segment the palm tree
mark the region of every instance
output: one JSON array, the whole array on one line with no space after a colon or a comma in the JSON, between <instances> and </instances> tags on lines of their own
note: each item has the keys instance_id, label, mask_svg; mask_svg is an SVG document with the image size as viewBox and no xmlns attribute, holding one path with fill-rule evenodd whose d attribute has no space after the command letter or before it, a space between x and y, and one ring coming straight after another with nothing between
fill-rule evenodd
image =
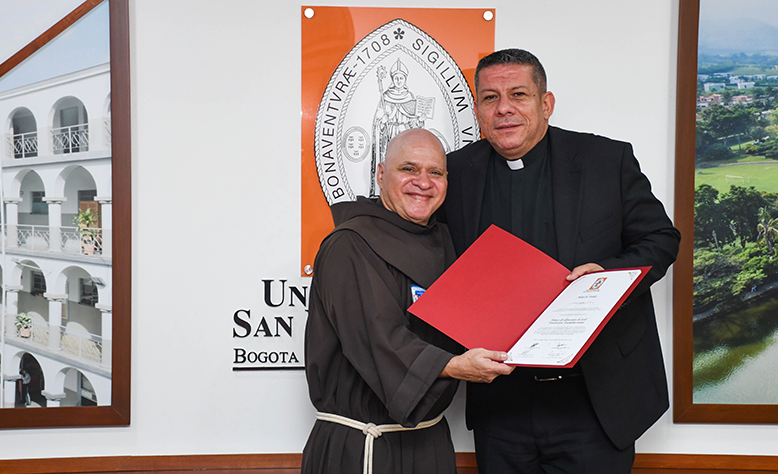
<instances>
[{"instance_id":1,"label":"palm tree","mask_svg":"<svg viewBox=\"0 0 778 474\"><path fill-rule=\"evenodd\" d=\"M759 222L757 226L758 235L757 237L757 241L764 239L771 259L774 254L774 249L773 244L778 238L778 219L773 219L765 208L759 208Z\"/></svg>"}]
</instances>

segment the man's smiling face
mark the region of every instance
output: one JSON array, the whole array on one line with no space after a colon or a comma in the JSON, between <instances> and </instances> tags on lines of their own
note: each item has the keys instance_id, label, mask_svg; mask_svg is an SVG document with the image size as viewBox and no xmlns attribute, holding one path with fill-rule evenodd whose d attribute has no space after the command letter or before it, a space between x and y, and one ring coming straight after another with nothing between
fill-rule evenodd
<instances>
[{"instance_id":1,"label":"man's smiling face","mask_svg":"<svg viewBox=\"0 0 778 474\"><path fill-rule=\"evenodd\" d=\"M551 92L541 92L533 80L531 66L511 64L500 64L483 69L479 72L477 96L475 110L482 133L500 155L511 160L520 158L536 145L546 133L549 118L553 112L555 99Z\"/></svg>"},{"instance_id":2,"label":"man's smiling face","mask_svg":"<svg viewBox=\"0 0 778 474\"><path fill-rule=\"evenodd\" d=\"M409 221L423 225L427 224L431 216L441 205L446 195L447 185L446 156L438 138L430 132L422 129L412 129L397 135L388 146L384 163L378 164L377 181L381 191L380 197L385 207Z\"/></svg>"}]
</instances>

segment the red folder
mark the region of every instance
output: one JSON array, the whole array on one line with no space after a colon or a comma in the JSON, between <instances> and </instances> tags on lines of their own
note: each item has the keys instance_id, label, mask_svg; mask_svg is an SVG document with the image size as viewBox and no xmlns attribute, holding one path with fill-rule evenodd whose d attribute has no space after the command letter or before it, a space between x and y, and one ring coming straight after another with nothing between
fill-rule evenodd
<instances>
[{"instance_id":1,"label":"red folder","mask_svg":"<svg viewBox=\"0 0 778 474\"><path fill-rule=\"evenodd\" d=\"M469 349L478 347L508 352L546 308L571 283L566 280L571 271L541 251L513 235L495 226L491 226L460 257L409 309L409 311ZM641 267L641 273L611 310L574 359L563 367L572 367L593 341L605 325L651 267Z\"/></svg>"}]
</instances>

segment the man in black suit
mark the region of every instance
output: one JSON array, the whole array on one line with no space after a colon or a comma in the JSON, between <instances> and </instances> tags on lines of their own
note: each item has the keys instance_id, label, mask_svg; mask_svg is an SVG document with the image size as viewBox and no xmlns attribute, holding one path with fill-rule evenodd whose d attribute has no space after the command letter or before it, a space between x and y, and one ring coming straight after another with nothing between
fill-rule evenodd
<instances>
[{"instance_id":1,"label":"man in black suit","mask_svg":"<svg viewBox=\"0 0 778 474\"><path fill-rule=\"evenodd\" d=\"M556 100L546 89L545 71L536 57L527 51L512 49L495 52L480 61L475 74L476 99L475 110L484 138L448 155L449 188L443 211L459 255L492 223L531 243L572 270L568 280L601 269L652 266L649 273L613 317L573 369L516 368L511 376L497 378L491 385L468 384L467 421L474 434L480 473L629 473L634 460L634 441L669 408L665 371L649 286L661 278L676 258L680 236L640 170L630 144L598 136L567 131L547 125Z\"/></svg>"}]
</instances>

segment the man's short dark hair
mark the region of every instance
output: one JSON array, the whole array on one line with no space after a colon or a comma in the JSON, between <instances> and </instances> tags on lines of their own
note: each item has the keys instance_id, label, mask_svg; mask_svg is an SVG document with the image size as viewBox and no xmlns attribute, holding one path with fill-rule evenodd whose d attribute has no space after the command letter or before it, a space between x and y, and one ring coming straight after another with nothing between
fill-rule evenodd
<instances>
[{"instance_id":1,"label":"man's short dark hair","mask_svg":"<svg viewBox=\"0 0 778 474\"><path fill-rule=\"evenodd\" d=\"M547 84L546 74L544 69L538 58L531 53L525 50L513 48L496 51L484 57L479 61L475 71L475 89L477 94L479 79L479 74L481 70L492 66L501 65L510 65L512 64L531 67L533 80L541 94L546 92Z\"/></svg>"}]
</instances>

